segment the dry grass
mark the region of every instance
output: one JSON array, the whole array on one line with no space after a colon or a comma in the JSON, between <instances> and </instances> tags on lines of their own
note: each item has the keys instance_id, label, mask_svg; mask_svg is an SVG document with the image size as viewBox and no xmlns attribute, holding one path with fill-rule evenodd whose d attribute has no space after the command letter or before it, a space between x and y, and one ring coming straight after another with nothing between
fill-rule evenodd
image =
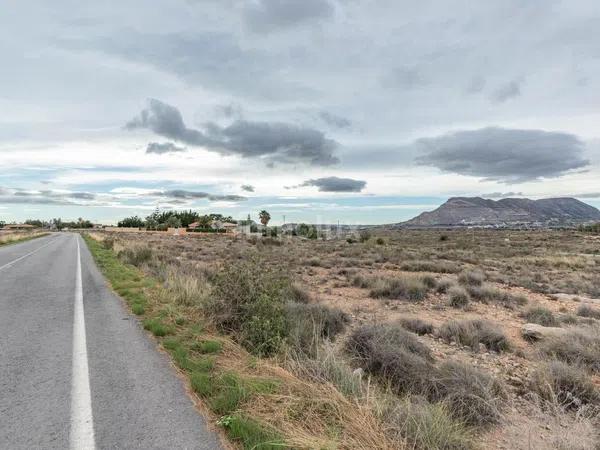
<instances>
[{"instance_id":1,"label":"dry grass","mask_svg":"<svg viewBox=\"0 0 600 450\"><path fill-rule=\"evenodd\" d=\"M444 323L438 330L438 335L447 342L454 342L461 345L470 347L474 351L478 352L480 349L480 345L484 345L487 350L499 352L511 350L512 345L500 327L488 321L476 319L477 320L454 320Z\"/></svg>"},{"instance_id":2,"label":"dry grass","mask_svg":"<svg viewBox=\"0 0 600 450\"><path fill-rule=\"evenodd\" d=\"M139 265L143 271L159 278L166 293L158 308L148 303L142 316L160 314L160 323L174 333L164 339L170 339L200 320L203 324L202 340L225 339L222 351L210 355L215 373L240 370L240 377L276 378L271 371L285 371L275 391L255 393L238 406L243 419L250 417L296 447L335 448L464 448L491 439L491 445L511 445L511 441L500 443L497 432L505 429L500 418L504 398L489 376L493 371L510 383L507 392L512 400L533 387L518 380L528 380L527 373L550 355L593 374L595 341L569 337L567 343L541 342L534 345L523 342L518 331L524 320L548 324L554 319L566 325L595 324L594 312L584 307L576 317L577 306L559 296L553 298L540 294L562 292L589 297L600 296L600 242L573 232L449 231L402 231L382 234L384 244L377 244L378 234L362 242L285 239L238 239L227 236L200 236L177 237L156 233L118 236L111 245L116 252L142 244L152 248L152 257ZM215 316L225 311L209 307L216 298L201 291L225 273L228 287L236 276L226 270L261 253L261 262L254 270L269 272L280 269L292 282L273 313L273 302L252 302L251 317L282 318L281 345L275 345L268 359L255 343L273 323L252 322L252 341L239 328L213 327ZM247 308L230 308L251 289L224 290L221 296L228 318L247 324ZM453 321L465 322L463 310L450 308L448 302L463 305L456 293L465 289L471 301L466 308L473 323L449 327ZM471 392L477 392L472 409L491 401L491 413L485 412L481 424L467 415ZM363 328L390 326L400 329L404 337L384 338L370 336ZM376 351L363 358L357 351L344 352L352 342L375 346ZM475 374L448 368L453 359L479 367ZM408 405L393 393L405 392L427 397L423 401L414 396ZM470 426L499 425L493 432L470 431ZM283 389L287 375L305 388ZM339 408L353 409L357 417L347 419ZM418 344L431 348L429 355L420 353ZM197 375L198 388L210 377ZM316 421L315 429L298 421ZM481 353L482 345L497 352ZM419 343L413 348L406 333ZM365 422L358 415L364 413L370 416ZM190 349L190 359L200 357ZM371 426L369 438L361 436ZM442 367L451 372L442 378ZM291 318L296 327L284 325ZM515 352L503 352L512 344ZM494 318L492 326L483 319ZM529 299L534 307L524 308ZM438 386L435 379L447 380ZM565 419L575 413L566 411Z\"/></svg>"}]
</instances>

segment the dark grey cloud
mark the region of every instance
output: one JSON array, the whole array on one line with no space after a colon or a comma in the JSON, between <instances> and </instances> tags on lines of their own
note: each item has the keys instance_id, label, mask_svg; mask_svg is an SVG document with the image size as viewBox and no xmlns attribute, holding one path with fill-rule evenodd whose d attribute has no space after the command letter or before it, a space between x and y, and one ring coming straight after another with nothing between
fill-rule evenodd
<instances>
[{"instance_id":1,"label":"dark grey cloud","mask_svg":"<svg viewBox=\"0 0 600 450\"><path fill-rule=\"evenodd\" d=\"M255 190L254 186L247 184L243 184L245 185L241 185L241 189L244 191L249 192L254 192Z\"/></svg>"},{"instance_id":2,"label":"dark grey cloud","mask_svg":"<svg viewBox=\"0 0 600 450\"><path fill-rule=\"evenodd\" d=\"M246 24L251 30L259 33L268 32L278 29L288 28L314 21L330 18L334 12L334 6L327 0L254 0L246 3L243 13L243 19Z\"/></svg>"},{"instance_id":3,"label":"dark grey cloud","mask_svg":"<svg viewBox=\"0 0 600 450\"><path fill-rule=\"evenodd\" d=\"M513 80L497 88L491 95L492 100L497 103L502 103L510 99L517 97L521 95L521 88L522 80Z\"/></svg>"},{"instance_id":4,"label":"dark grey cloud","mask_svg":"<svg viewBox=\"0 0 600 450\"><path fill-rule=\"evenodd\" d=\"M211 194L206 192L182 190L168 190L164 191L153 191L146 195L156 197L163 197L180 200L187 200L206 199L212 201L227 201L238 202L247 200L247 198L239 195L227 195Z\"/></svg>"},{"instance_id":5,"label":"dark grey cloud","mask_svg":"<svg viewBox=\"0 0 600 450\"><path fill-rule=\"evenodd\" d=\"M496 192L484 194L481 195L482 198L488 198L492 199L501 198L520 197L524 196L522 192L514 192L510 191L512 192Z\"/></svg>"},{"instance_id":6,"label":"dark grey cloud","mask_svg":"<svg viewBox=\"0 0 600 450\"><path fill-rule=\"evenodd\" d=\"M93 201L97 199L97 194L86 192L65 192L46 190L38 191L34 190L12 189L0 188L0 204L36 204L59 205L75 205L88 204L89 201Z\"/></svg>"},{"instance_id":7,"label":"dark grey cloud","mask_svg":"<svg viewBox=\"0 0 600 450\"><path fill-rule=\"evenodd\" d=\"M213 123L205 124L204 132L186 127L179 109L155 99L150 99L147 107L136 117L126 124L127 129L131 130L143 128L148 129L159 135L193 146L200 146L222 154L233 154L245 157L264 157L273 161L287 163L302 162L314 165L330 165L339 162L334 152L338 145L334 140L326 138L322 131L285 123L273 122L253 122L240 119L225 127Z\"/></svg>"},{"instance_id":8,"label":"dark grey cloud","mask_svg":"<svg viewBox=\"0 0 600 450\"><path fill-rule=\"evenodd\" d=\"M575 135L559 132L550 132L539 130L526 130L495 128L492 127L469 131L461 131L431 138L423 138L416 141L416 147L422 153L416 159L417 164L436 167L443 171L510 183L529 181L544 178L557 177L575 169L582 169L590 164L589 160L583 158L583 144Z\"/></svg>"},{"instance_id":9,"label":"dark grey cloud","mask_svg":"<svg viewBox=\"0 0 600 450\"><path fill-rule=\"evenodd\" d=\"M340 129L349 128L352 126L352 122L347 118L325 111L319 112L319 116L323 122L332 127Z\"/></svg>"},{"instance_id":10,"label":"dark grey cloud","mask_svg":"<svg viewBox=\"0 0 600 450\"><path fill-rule=\"evenodd\" d=\"M302 187L311 186L317 187L320 192L360 192L366 187L366 181L347 178L341 178L333 176L331 177L327 177L307 180L298 186Z\"/></svg>"},{"instance_id":11,"label":"dark grey cloud","mask_svg":"<svg viewBox=\"0 0 600 450\"><path fill-rule=\"evenodd\" d=\"M184 152L187 150L183 147L180 147L170 142L160 143L152 142L147 145L146 152L148 154L160 154L173 153Z\"/></svg>"}]
</instances>

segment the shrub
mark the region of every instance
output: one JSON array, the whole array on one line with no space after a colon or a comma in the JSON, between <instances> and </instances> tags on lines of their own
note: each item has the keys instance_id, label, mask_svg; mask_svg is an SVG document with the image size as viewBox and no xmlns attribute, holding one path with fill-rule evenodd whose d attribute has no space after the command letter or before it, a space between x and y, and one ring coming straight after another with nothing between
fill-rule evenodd
<instances>
[{"instance_id":1,"label":"shrub","mask_svg":"<svg viewBox=\"0 0 600 450\"><path fill-rule=\"evenodd\" d=\"M410 261L402 264L400 268L405 271L420 272L448 273L456 273L460 270L457 265L449 262L441 261L436 262L424 261Z\"/></svg>"},{"instance_id":2,"label":"shrub","mask_svg":"<svg viewBox=\"0 0 600 450\"><path fill-rule=\"evenodd\" d=\"M301 286L297 283L291 283L289 286L288 296L289 294L289 300L293 302L302 303L306 304L311 302L312 298L310 294Z\"/></svg>"},{"instance_id":3,"label":"shrub","mask_svg":"<svg viewBox=\"0 0 600 450\"><path fill-rule=\"evenodd\" d=\"M463 421L468 425L479 426L484 426L498 423L501 418L502 401L506 398L506 393L501 383L491 376L474 367L460 361L447 361L442 363L436 372L432 394L432 399L445 402L453 416Z\"/></svg>"},{"instance_id":4,"label":"shrub","mask_svg":"<svg viewBox=\"0 0 600 450\"><path fill-rule=\"evenodd\" d=\"M359 239L361 243L363 243L367 241L371 238L371 233L367 230L361 230L359 233Z\"/></svg>"},{"instance_id":5,"label":"shrub","mask_svg":"<svg viewBox=\"0 0 600 450\"><path fill-rule=\"evenodd\" d=\"M310 355L315 355L323 340L328 339L332 340L340 333L344 330L349 320L348 315L341 310L336 308L331 308L321 304L310 304L290 303L286 305L286 312L290 329L288 339L289 345L296 351Z\"/></svg>"},{"instance_id":6,"label":"shrub","mask_svg":"<svg viewBox=\"0 0 600 450\"><path fill-rule=\"evenodd\" d=\"M385 240L381 237L378 237L376 240L376 244L379 245L383 245L385 244Z\"/></svg>"},{"instance_id":7,"label":"shrub","mask_svg":"<svg viewBox=\"0 0 600 450\"><path fill-rule=\"evenodd\" d=\"M118 257L126 263L139 267L143 264L146 263L152 259L153 254L152 250L148 247L143 247L139 247L127 248L118 253Z\"/></svg>"},{"instance_id":8,"label":"shrub","mask_svg":"<svg viewBox=\"0 0 600 450\"><path fill-rule=\"evenodd\" d=\"M420 278L423 284L429 289L434 289L437 285L437 283L436 278L430 275L422 275Z\"/></svg>"},{"instance_id":9,"label":"shrub","mask_svg":"<svg viewBox=\"0 0 600 450\"><path fill-rule=\"evenodd\" d=\"M459 286L454 286L449 290L448 295L449 303L452 307L457 308L462 308L468 305L469 301L470 301L470 297L467 291L463 288Z\"/></svg>"},{"instance_id":10,"label":"shrub","mask_svg":"<svg viewBox=\"0 0 600 450\"><path fill-rule=\"evenodd\" d=\"M243 309L243 315L245 319L240 326L238 338L242 345L251 352L260 356L267 356L276 353L284 343L289 331L289 325L283 304L278 297L273 297L263 293L251 302L247 303Z\"/></svg>"},{"instance_id":11,"label":"shrub","mask_svg":"<svg viewBox=\"0 0 600 450\"><path fill-rule=\"evenodd\" d=\"M529 385L531 390L539 395L541 399L551 403L556 403L568 409L578 409L582 406L590 404L593 405L600 405L600 392L585 372L578 368L561 361L553 361L542 366L534 372L530 380Z\"/></svg>"},{"instance_id":12,"label":"shrub","mask_svg":"<svg viewBox=\"0 0 600 450\"><path fill-rule=\"evenodd\" d=\"M354 371L342 360L336 356L336 353L332 347L328 346L321 351L313 358L289 358L287 364L290 369L302 378L322 383L330 383L336 387L341 393L350 398L363 398L368 392L368 387L367 383L363 381L361 374Z\"/></svg>"},{"instance_id":13,"label":"shrub","mask_svg":"<svg viewBox=\"0 0 600 450\"><path fill-rule=\"evenodd\" d=\"M475 286L481 286L485 279L485 275L482 271L478 270L472 270L468 271L465 271L460 274L458 279L460 283L464 285Z\"/></svg>"},{"instance_id":14,"label":"shrub","mask_svg":"<svg viewBox=\"0 0 600 450\"><path fill-rule=\"evenodd\" d=\"M202 276L191 276L178 273L175 271L169 271L171 272L167 275L166 286L168 293L172 298L175 303L185 306L201 305L207 300L209 293L209 287L207 282Z\"/></svg>"},{"instance_id":15,"label":"shrub","mask_svg":"<svg viewBox=\"0 0 600 450\"><path fill-rule=\"evenodd\" d=\"M434 328L433 324L418 318L403 318L398 322L403 328L414 333L418 335L433 334Z\"/></svg>"},{"instance_id":16,"label":"shrub","mask_svg":"<svg viewBox=\"0 0 600 450\"><path fill-rule=\"evenodd\" d=\"M516 305L522 306L527 303L527 298L521 295L514 295L508 292L503 291L484 284L479 286L475 285L467 285L466 288L472 299L483 303L487 303L491 302L498 303L508 308L512 308Z\"/></svg>"},{"instance_id":17,"label":"shrub","mask_svg":"<svg viewBox=\"0 0 600 450\"><path fill-rule=\"evenodd\" d=\"M554 315L551 310L540 306L536 306L530 308L521 315L527 322L532 323L536 323L548 327L553 326L557 326L559 322Z\"/></svg>"},{"instance_id":18,"label":"shrub","mask_svg":"<svg viewBox=\"0 0 600 450\"><path fill-rule=\"evenodd\" d=\"M394 278L378 278L372 283L371 288L370 296L374 298L406 299L416 301L424 299L427 293L428 289L423 280L420 278L413 276L402 276Z\"/></svg>"},{"instance_id":19,"label":"shrub","mask_svg":"<svg viewBox=\"0 0 600 450\"><path fill-rule=\"evenodd\" d=\"M372 286L374 284L372 280L361 275L357 275L353 277L352 281L352 285L355 287L363 288L368 288Z\"/></svg>"},{"instance_id":20,"label":"shrub","mask_svg":"<svg viewBox=\"0 0 600 450\"><path fill-rule=\"evenodd\" d=\"M428 381L433 368L432 364L433 360L428 347L422 343L411 333L396 325L386 324L384 325L367 325L356 329L350 336L346 344L346 348L360 366L370 373L378 376L389 383L391 388L397 393L421 393L426 391L429 385Z\"/></svg>"},{"instance_id":21,"label":"shrub","mask_svg":"<svg viewBox=\"0 0 600 450\"><path fill-rule=\"evenodd\" d=\"M447 293L454 284L453 280L447 279L446 278L441 280L437 283L437 286L436 291L439 293Z\"/></svg>"},{"instance_id":22,"label":"shrub","mask_svg":"<svg viewBox=\"0 0 600 450\"><path fill-rule=\"evenodd\" d=\"M600 335L598 327L590 327L573 330L571 330L559 338L555 338L549 339L540 343L540 351L544 354L569 364L580 365L595 372L600 372Z\"/></svg>"},{"instance_id":23,"label":"shrub","mask_svg":"<svg viewBox=\"0 0 600 450\"><path fill-rule=\"evenodd\" d=\"M281 273L271 269L263 269L264 264L255 258L228 265L214 277L210 301L207 305L206 311L220 330L230 333L251 352L258 355L270 355L278 351L285 340L289 329L285 309L285 305L290 294L290 283Z\"/></svg>"},{"instance_id":24,"label":"shrub","mask_svg":"<svg viewBox=\"0 0 600 450\"><path fill-rule=\"evenodd\" d=\"M494 324L488 321L476 319L477 320L452 320L444 324L439 328L438 333L441 338L448 342L455 342L462 345L470 347L475 351L479 351L479 344L484 344L488 350L500 352L509 350L511 347L509 340L501 329Z\"/></svg>"},{"instance_id":25,"label":"shrub","mask_svg":"<svg viewBox=\"0 0 600 450\"><path fill-rule=\"evenodd\" d=\"M596 309L587 304L583 304L578 307L577 312L576 312L578 316L583 317L591 318L600 320L600 309Z\"/></svg>"},{"instance_id":26,"label":"shrub","mask_svg":"<svg viewBox=\"0 0 600 450\"><path fill-rule=\"evenodd\" d=\"M105 238L102 242L103 247L108 250L112 250L114 249L115 239L111 237L109 238Z\"/></svg>"},{"instance_id":27,"label":"shrub","mask_svg":"<svg viewBox=\"0 0 600 450\"><path fill-rule=\"evenodd\" d=\"M453 418L447 406L441 402L433 404L421 398L407 398L395 403L394 407L385 412L385 422L390 425L393 433L397 435L397 439L406 443L406 448L424 450L466 450L475 448L472 434L463 423Z\"/></svg>"}]
</instances>

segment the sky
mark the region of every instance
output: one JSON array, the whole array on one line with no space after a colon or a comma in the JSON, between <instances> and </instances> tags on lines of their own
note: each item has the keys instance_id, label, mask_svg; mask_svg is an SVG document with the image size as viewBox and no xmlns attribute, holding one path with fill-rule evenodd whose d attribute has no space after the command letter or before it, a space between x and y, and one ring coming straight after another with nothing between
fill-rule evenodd
<instances>
[{"instance_id":1,"label":"sky","mask_svg":"<svg viewBox=\"0 0 600 450\"><path fill-rule=\"evenodd\" d=\"M512 197L538 198L572 196L600 208L600 8L595 0L527 2L512 0L463 1L345 0L125 0L96 2L76 0L5 0L0 18L0 220L11 222L34 218L88 219L108 225L134 213L143 217L156 209L189 209L257 219L258 211L268 209L273 223L294 222L369 224L404 221L455 196Z\"/></svg>"}]
</instances>

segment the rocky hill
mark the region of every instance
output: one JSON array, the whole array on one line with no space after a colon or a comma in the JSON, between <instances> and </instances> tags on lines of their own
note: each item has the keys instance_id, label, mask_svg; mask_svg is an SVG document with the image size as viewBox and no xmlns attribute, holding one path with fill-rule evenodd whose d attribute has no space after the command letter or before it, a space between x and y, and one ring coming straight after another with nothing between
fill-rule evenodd
<instances>
[{"instance_id":1,"label":"rocky hill","mask_svg":"<svg viewBox=\"0 0 600 450\"><path fill-rule=\"evenodd\" d=\"M398 225L404 227L463 226L470 225L509 226L518 224L547 225L565 225L600 220L600 210L574 198L552 198L536 200L516 198L507 198L495 201L478 197L454 197L433 211L425 212L414 218Z\"/></svg>"}]
</instances>

